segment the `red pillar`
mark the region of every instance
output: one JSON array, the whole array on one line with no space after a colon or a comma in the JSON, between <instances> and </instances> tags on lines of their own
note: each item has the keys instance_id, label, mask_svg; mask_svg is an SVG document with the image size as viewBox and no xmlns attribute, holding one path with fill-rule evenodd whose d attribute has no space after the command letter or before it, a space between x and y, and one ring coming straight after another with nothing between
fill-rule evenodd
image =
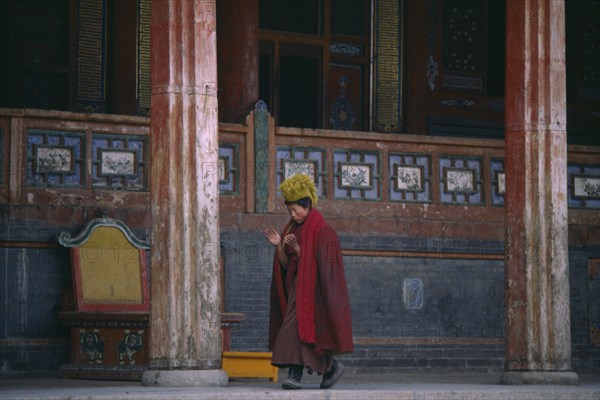
<instances>
[{"instance_id":1,"label":"red pillar","mask_svg":"<svg viewBox=\"0 0 600 400\"><path fill-rule=\"evenodd\" d=\"M255 104L259 99L258 75L259 45L259 0L218 0L217 5L218 37L219 118L221 122L242 123L249 112L253 110Z\"/></svg>"},{"instance_id":2,"label":"red pillar","mask_svg":"<svg viewBox=\"0 0 600 400\"><path fill-rule=\"evenodd\" d=\"M571 347L569 302L567 192L565 33L563 1L531 0L507 0L506 32L506 98L505 163L506 167L505 230L505 292L506 298L505 319L506 339L504 383L515 384L540 383L577 384L577 375L571 371Z\"/></svg>"},{"instance_id":3,"label":"red pillar","mask_svg":"<svg viewBox=\"0 0 600 400\"><path fill-rule=\"evenodd\" d=\"M228 381L227 374L221 369L221 322L218 167L217 55L216 46L216 11L215 0L151 0L151 66L152 88L151 133L151 265L150 364L141 381L147 385L172 386L226 386Z\"/></svg>"}]
</instances>

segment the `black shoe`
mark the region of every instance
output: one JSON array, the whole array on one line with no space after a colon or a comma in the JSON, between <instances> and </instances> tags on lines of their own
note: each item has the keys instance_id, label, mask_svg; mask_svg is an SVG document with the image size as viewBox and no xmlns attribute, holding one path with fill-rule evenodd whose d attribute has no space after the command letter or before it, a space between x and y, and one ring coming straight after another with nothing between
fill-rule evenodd
<instances>
[{"instance_id":1,"label":"black shoe","mask_svg":"<svg viewBox=\"0 0 600 400\"><path fill-rule=\"evenodd\" d=\"M334 362L331 370L324 374L323 379L320 385L320 389L328 389L334 386L343 374L345 369L344 365L334 360Z\"/></svg>"},{"instance_id":2,"label":"black shoe","mask_svg":"<svg viewBox=\"0 0 600 400\"><path fill-rule=\"evenodd\" d=\"M288 390L298 390L302 388L300 383L302 378L304 366L300 365L294 365L289 367L288 377L282 384L282 388Z\"/></svg>"}]
</instances>

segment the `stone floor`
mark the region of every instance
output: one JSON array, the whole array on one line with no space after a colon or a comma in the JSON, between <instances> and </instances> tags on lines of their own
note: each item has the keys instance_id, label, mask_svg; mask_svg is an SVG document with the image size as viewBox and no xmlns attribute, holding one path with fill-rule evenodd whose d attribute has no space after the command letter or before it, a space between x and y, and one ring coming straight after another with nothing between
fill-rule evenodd
<instances>
[{"instance_id":1,"label":"stone floor","mask_svg":"<svg viewBox=\"0 0 600 400\"><path fill-rule=\"evenodd\" d=\"M231 379L227 387L154 387L144 386L138 381L110 381L43 378L17 378L3 377L0 381L0 399L5 400L188 400L198 399L237 400L299 399L348 400L409 400L600 400L600 374L578 374L579 382L577 386L543 385L516 385L512 386L499 384L501 374L475 373L443 373L412 374L385 372L377 374L367 374L348 371L334 388L327 390L319 389L320 377L305 375L302 389L297 391L289 391L281 389L281 383L274 383L264 379Z\"/></svg>"}]
</instances>

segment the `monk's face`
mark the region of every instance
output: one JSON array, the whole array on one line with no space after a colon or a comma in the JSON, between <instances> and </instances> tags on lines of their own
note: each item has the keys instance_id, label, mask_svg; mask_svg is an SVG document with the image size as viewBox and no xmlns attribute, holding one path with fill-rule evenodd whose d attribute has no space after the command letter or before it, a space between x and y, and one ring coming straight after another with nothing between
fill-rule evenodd
<instances>
[{"instance_id":1,"label":"monk's face","mask_svg":"<svg viewBox=\"0 0 600 400\"><path fill-rule=\"evenodd\" d=\"M302 224L306 218L310 210L309 208L305 208L297 204L291 204L286 206L290 215L293 220L298 224Z\"/></svg>"}]
</instances>

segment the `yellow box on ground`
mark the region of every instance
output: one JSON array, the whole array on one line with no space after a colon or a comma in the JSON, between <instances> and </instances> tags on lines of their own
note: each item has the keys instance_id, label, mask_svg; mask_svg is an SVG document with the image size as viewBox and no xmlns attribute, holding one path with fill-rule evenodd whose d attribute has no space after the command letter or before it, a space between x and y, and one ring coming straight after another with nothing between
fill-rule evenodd
<instances>
[{"instance_id":1,"label":"yellow box on ground","mask_svg":"<svg viewBox=\"0 0 600 400\"><path fill-rule=\"evenodd\" d=\"M231 378L268 378L274 382L278 382L278 368L270 364L272 352L246 352L224 351L222 358L222 367Z\"/></svg>"}]
</instances>

